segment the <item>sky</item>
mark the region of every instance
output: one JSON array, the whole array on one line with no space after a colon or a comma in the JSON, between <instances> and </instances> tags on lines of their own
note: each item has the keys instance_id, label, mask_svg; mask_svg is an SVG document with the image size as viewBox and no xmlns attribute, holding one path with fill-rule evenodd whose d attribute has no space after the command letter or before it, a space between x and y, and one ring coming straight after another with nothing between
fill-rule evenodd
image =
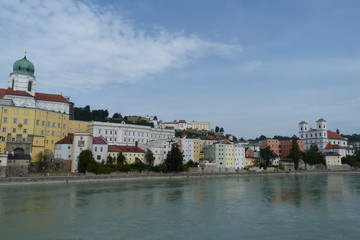
<instances>
[{"instance_id":1,"label":"sky","mask_svg":"<svg viewBox=\"0 0 360 240\"><path fill-rule=\"evenodd\" d=\"M359 133L360 115L360 13L360 0L299 0L295 1L279 0L151 0L106 0L0 0L0 64L1 88L6 88L8 77L16 60L23 58L25 51L29 60L34 64L38 92L62 94L70 97L77 107L88 105L93 109L107 109L111 115L116 112L126 115L155 115L163 121L184 120L189 121L210 121L212 127L218 126L237 137L254 138L263 135L270 137L277 135L291 136L298 133L298 123L305 119L312 127L319 118L326 119L330 130L339 129L342 134Z\"/></svg>"}]
</instances>

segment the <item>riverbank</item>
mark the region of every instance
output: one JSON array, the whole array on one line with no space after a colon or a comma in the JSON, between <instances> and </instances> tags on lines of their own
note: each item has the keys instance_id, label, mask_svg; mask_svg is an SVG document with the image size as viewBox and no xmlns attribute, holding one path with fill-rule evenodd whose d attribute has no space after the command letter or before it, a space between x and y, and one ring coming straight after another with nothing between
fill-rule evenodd
<instances>
[{"instance_id":1,"label":"riverbank","mask_svg":"<svg viewBox=\"0 0 360 240\"><path fill-rule=\"evenodd\" d=\"M202 178L225 177L259 176L260 175L294 175L315 174L352 173L360 173L360 171L356 170L352 170L348 171L294 171L288 172L282 171L266 172L250 172L228 173L133 173L125 174L103 175L96 175L62 176L31 176L3 178L0 178L0 185L36 184L66 183L64 184L73 183L99 182L104 181L122 181L149 180L153 179L155 180L162 179L166 180L171 179L179 179Z\"/></svg>"}]
</instances>

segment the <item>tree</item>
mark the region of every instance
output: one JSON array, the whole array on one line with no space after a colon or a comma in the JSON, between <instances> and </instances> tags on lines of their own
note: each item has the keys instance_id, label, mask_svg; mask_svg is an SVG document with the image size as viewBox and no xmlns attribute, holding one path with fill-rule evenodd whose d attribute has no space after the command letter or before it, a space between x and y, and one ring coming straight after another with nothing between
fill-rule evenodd
<instances>
[{"instance_id":1,"label":"tree","mask_svg":"<svg viewBox=\"0 0 360 240\"><path fill-rule=\"evenodd\" d=\"M293 158L295 170L298 170L300 160L302 159L303 153L300 149L298 143L297 139L298 138L294 137L292 139L292 144L290 150L290 154L289 156L292 160Z\"/></svg>"},{"instance_id":2,"label":"tree","mask_svg":"<svg viewBox=\"0 0 360 240\"><path fill-rule=\"evenodd\" d=\"M166 165L167 171L181 171L182 169L183 159L183 155L180 151L178 144L176 144L176 143L172 145L171 151L169 151L165 160L164 164Z\"/></svg>"},{"instance_id":3,"label":"tree","mask_svg":"<svg viewBox=\"0 0 360 240\"><path fill-rule=\"evenodd\" d=\"M313 144L309 147L311 148L307 150L304 155L304 162L310 165L321 164L326 165L325 159L319 151L318 146L314 144Z\"/></svg>"},{"instance_id":4,"label":"tree","mask_svg":"<svg viewBox=\"0 0 360 240\"><path fill-rule=\"evenodd\" d=\"M224 130L222 126L219 131L222 133L224 132Z\"/></svg>"},{"instance_id":5,"label":"tree","mask_svg":"<svg viewBox=\"0 0 360 240\"><path fill-rule=\"evenodd\" d=\"M119 165L123 165L126 161L126 157L120 152L118 155L116 161L117 159L117 164Z\"/></svg>"},{"instance_id":6,"label":"tree","mask_svg":"<svg viewBox=\"0 0 360 240\"><path fill-rule=\"evenodd\" d=\"M79 157L78 166L78 172L83 173L85 173L88 167L91 163L93 161L95 161L93 157L93 155L91 151L89 150L84 150L80 153Z\"/></svg>"},{"instance_id":7,"label":"tree","mask_svg":"<svg viewBox=\"0 0 360 240\"><path fill-rule=\"evenodd\" d=\"M215 132L218 133L219 131L219 127L217 125L215 128Z\"/></svg>"},{"instance_id":8,"label":"tree","mask_svg":"<svg viewBox=\"0 0 360 240\"><path fill-rule=\"evenodd\" d=\"M152 151L149 149L148 148L145 154L145 160L148 164L152 166L154 163L155 158Z\"/></svg>"},{"instance_id":9,"label":"tree","mask_svg":"<svg viewBox=\"0 0 360 240\"><path fill-rule=\"evenodd\" d=\"M121 119L122 117L121 113L114 113L112 117L112 118Z\"/></svg>"},{"instance_id":10,"label":"tree","mask_svg":"<svg viewBox=\"0 0 360 240\"><path fill-rule=\"evenodd\" d=\"M265 159L265 167L266 167L270 166L272 162L277 156L270 148L268 145L266 148L262 149L260 149L260 156L264 161Z\"/></svg>"},{"instance_id":11,"label":"tree","mask_svg":"<svg viewBox=\"0 0 360 240\"><path fill-rule=\"evenodd\" d=\"M356 150L355 154L352 156L347 156L342 158L341 161L342 159L342 164L347 164L352 167L359 168L360 166L360 150Z\"/></svg>"},{"instance_id":12,"label":"tree","mask_svg":"<svg viewBox=\"0 0 360 240\"><path fill-rule=\"evenodd\" d=\"M35 155L36 160L39 162L43 161L44 160L44 156L43 152L40 151L40 152Z\"/></svg>"}]
</instances>

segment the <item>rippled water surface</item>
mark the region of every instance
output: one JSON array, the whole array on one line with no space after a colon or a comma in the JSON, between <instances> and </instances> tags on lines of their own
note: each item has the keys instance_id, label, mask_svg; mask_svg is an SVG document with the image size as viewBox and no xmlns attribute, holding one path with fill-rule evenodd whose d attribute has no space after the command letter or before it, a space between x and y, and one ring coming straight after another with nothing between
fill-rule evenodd
<instances>
[{"instance_id":1,"label":"rippled water surface","mask_svg":"<svg viewBox=\"0 0 360 240\"><path fill-rule=\"evenodd\" d=\"M156 239L358 239L360 235L360 174L330 174L329 175L277 176L259 176L178 180L160 180L105 182L98 183L7 186L0 186L0 239Z\"/></svg>"}]
</instances>

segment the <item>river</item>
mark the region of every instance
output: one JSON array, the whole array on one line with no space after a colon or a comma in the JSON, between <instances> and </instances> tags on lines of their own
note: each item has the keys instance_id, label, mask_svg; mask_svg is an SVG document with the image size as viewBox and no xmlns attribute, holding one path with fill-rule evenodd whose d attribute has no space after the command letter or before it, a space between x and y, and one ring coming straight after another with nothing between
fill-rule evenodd
<instances>
[{"instance_id":1,"label":"river","mask_svg":"<svg viewBox=\"0 0 360 240\"><path fill-rule=\"evenodd\" d=\"M269 175L191 179L119 181L91 183L48 184L0 186L0 239L8 240L13 239L54 239L58 240L83 239L89 240L96 239L245 239L357 239L360 235L360 212L359 208L360 194L360 174L332 173L334 174L282 175Z\"/></svg>"}]
</instances>

